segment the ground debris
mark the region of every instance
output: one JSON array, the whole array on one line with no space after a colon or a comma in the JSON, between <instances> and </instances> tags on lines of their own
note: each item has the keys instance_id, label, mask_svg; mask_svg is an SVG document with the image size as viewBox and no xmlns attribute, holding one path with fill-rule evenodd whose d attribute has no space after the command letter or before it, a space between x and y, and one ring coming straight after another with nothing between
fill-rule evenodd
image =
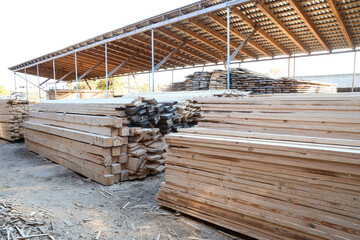
<instances>
[{"instance_id":1,"label":"ground debris","mask_svg":"<svg viewBox=\"0 0 360 240\"><path fill-rule=\"evenodd\" d=\"M27 215L23 213L14 207L15 205L9 203L5 203L5 201L1 201L0 208L0 239L14 240L17 239L38 239L38 237L43 237L40 239L54 239L50 234L44 234L43 230L47 228L45 226L46 222L44 221L37 221L34 217L34 213Z\"/></svg>"}]
</instances>

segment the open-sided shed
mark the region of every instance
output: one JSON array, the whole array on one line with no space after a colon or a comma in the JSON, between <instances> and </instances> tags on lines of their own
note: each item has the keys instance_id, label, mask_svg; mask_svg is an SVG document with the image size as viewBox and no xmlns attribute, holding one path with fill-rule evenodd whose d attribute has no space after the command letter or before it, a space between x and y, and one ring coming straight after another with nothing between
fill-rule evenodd
<instances>
[{"instance_id":1,"label":"open-sided shed","mask_svg":"<svg viewBox=\"0 0 360 240\"><path fill-rule=\"evenodd\" d=\"M249 59L260 60L264 58L273 58L281 56L289 57L298 54L304 54L311 55L318 52L330 53L334 50L347 51L356 51L356 47L360 46L360 0L232 0L227 1L217 0L204 0L136 23L101 35L17 65L9 68L15 72L36 75L46 78L67 81L76 81L114 76L123 74L149 72L194 66L198 66L224 62L229 66L230 62L241 61ZM154 81L154 73L152 79Z\"/></svg>"}]
</instances>

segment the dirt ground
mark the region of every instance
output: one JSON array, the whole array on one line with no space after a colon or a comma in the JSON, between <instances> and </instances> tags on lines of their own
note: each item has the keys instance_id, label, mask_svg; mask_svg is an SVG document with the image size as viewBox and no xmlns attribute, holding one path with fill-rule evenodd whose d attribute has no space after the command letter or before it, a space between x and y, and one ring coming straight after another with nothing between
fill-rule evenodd
<instances>
[{"instance_id":1,"label":"dirt ground","mask_svg":"<svg viewBox=\"0 0 360 240\"><path fill-rule=\"evenodd\" d=\"M42 227L56 239L70 240L79 239L117 239L125 240L130 239L212 239L220 240L243 239L233 233L210 224L170 210L162 208L156 203L155 198L163 178L163 174L149 177L144 180L125 182L106 187L91 181L60 165L51 162L41 156L26 150L24 142L10 143L0 140L0 202L5 202L13 204L17 210L41 219L47 224Z\"/></svg>"}]
</instances>

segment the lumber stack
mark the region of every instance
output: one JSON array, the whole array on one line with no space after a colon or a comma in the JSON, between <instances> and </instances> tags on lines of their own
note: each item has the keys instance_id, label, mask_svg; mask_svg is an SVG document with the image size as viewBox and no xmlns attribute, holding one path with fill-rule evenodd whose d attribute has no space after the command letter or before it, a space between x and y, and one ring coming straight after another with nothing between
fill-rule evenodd
<instances>
[{"instance_id":1,"label":"lumber stack","mask_svg":"<svg viewBox=\"0 0 360 240\"><path fill-rule=\"evenodd\" d=\"M212 97L194 99L202 108L203 122L199 123L200 127L180 129L179 133L166 135L167 151L165 181L161 186L157 199L160 204L258 239L358 239L360 235L360 167L360 95L346 94L313 94L303 95L294 95L239 98Z\"/></svg>"},{"instance_id":2,"label":"lumber stack","mask_svg":"<svg viewBox=\"0 0 360 240\"><path fill-rule=\"evenodd\" d=\"M196 104L190 99L188 100L180 102L179 102L173 107L176 109L175 114L180 117L179 118L179 122L178 128L186 128L191 127L197 124L196 118L200 117L200 105Z\"/></svg>"},{"instance_id":3,"label":"lumber stack","mask_svg":"<svg viewBox=\"0 0 360 240\"><path fill-rule=\"evenodd\" d=\"M305 94L273 95L264 95L256 97L235 97L231 98L221 97L202 97L194 98L194 102L201 105L201 119L198 119L200 127L213 128L218 128L248 132L259 132L273 134L280 134L340 139L347 140L358 140L360 131L359 122L359 118L360 108L358 104L358 95L346 94Z\"/></svg>"},{"instance_id":4,"label":"lumber stack","mask_svg":"<svg viewBox=\"0 0 360 240\"><path fill-rule=\"evenodd\" d=\"M164 139L158 128L137 128L131 127L127 153L129 157L126 166L125 164L126 173L126 177L130 180L137 179L141 179L151 174L155 174L164 171L165 167L165 161L164 157L166 146Z\"/></svg>"},{"instance_id":5,"label":"lumber stack","mask_svg":"<svg viewBox=\"0 0 360 240\"><path fill-rule=\"evenodd\" d=\"M74 100L77 99L77 93L79 99L94 99L105 98L107 97L106 92L105 90L85 90L79 89L78 92L76 90L72 89L57 89L56 92L56 99L59 100L70 99ZM55 100L55 90L53 89L49 89L51 90L46 90L46 99L49 100ZM108 94L110 98L114 97L114 91L112 90L108 90Z\"/></svg>"},{"instance_id":6,"label":"lumber stack","mask_svg":"<svg viewBox=\"0 0 360 240\"><path fill-rule=\"evenodd\" d=\"M159 123L160 119L160 115L162 112L164 107L163 105L158 103L155 99L151 98L148 99L138 98L138 102L140 103L135 106L128 107L126 108L126 112L127 116L130 121L131 126L135 127L150 128L150 127L154 128Z\"/></svg>"},{"instance_id":7,"label":"lumber stack","mask_svg":"<svg viewBox=\"0 0 360 240\"><path fill-rule=\"evenodd\" d=\"M78 103L48 103L36 104L30 115L29 121L25 123L25 140L27 149L39 154L49 159L104 185L111 185L123 178L125 168L124 167L127 162L127 147L129 130L126 126L127 122L125 111L126 107L130 105L136 104L136 101L128 104L112 104Z\"/></svg>"},{"instance_id":8,"label":"lumber stack","mask_svg":"<svg viewBox=\"0 0 360 240\"><path fill-rule=\"evenodd\" d=\"M263 74L255 72L242 68L235 68L230 70L230 89L233 89L241 91L247 91L253 94L295 93L334 93L338 91L334 84L321 82L287 78L273 78ZM227 71L221 70L216 70L211 73L207 72L202 73L207 77L198 78L198 81L194 81L195 76L184 81L185 85L177 90L177 86L181 86L180 83L170 85L168 90L171 91L187 90L187 91L203 89L215 90L220 89L226 89L227 84ZM201 71L196 73L201 76ZM200 81L202 84L198 85Z\"/></svg>"},{"instance_id":9,"label":"lumber stack","mask_svg":"<svg viewBox=\"0 0 360 240\"><path fill-rule=\"evenodd\" d=\"M15 141L23 138L24 131L23 130L23 122L27 120L29 112L29 108L31 108L31 103L30 105L28 101L11 99L4 99L0 101L0 138L10 141Z\"/></svg>"}]
</instances>

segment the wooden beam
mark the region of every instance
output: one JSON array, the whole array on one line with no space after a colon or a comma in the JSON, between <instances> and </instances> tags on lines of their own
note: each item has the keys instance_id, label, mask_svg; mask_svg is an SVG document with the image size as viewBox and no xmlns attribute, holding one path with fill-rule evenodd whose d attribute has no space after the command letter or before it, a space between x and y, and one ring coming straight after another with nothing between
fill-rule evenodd
<instances>
[{"instance_id":1,"label":"wooden beam","mask_svg":"<svg viewBox=\"0 0 360 240\"><path fill-rule=\"evenodd\" d=\"M345 25L341 16L337 8L336 4L334 0L327 0L328 3L330 8L336 19L338 24L340 27L347 41L350 48L355 49L354 45L350 36Z\"/></svg>"},{"instance_id":2,"label":"wooden beam","mask_svg":"<svg viewBox=\"0 0 360 240\"><path fill-rule=\"evenodd\" d=\"M132 44L137 47L141 49L142 49L150 54L151 54L151 39L142 38L138 36L131 37L137 41L138 42L130 41L126 41L127 44ZM166 57L169 52L171 52L171 49L157 43L154 43L157 50L162 50L160 51L156 51L154 54L161 57ZM172 58L171 61L173 65L182 66L189 65L187 64L192 63L192 60L190 60L185 58L179 59L181 58Z\"/></svg>"},{"instance_id":3,"label":"wooden beam","mask_svg":"<svg viewBox=\"0 0 360 240\"><path fill-rule=\"evenodd\" d=\"M198 53L197 53L190 49L184 48L179 51L188 54L190 57L196 59L196 61L204 63L209 62L213 62L211 61L213 60L206 56L206 57L203 56ZM162 43L173 48L177 48L177 44L176 43L157 34L155 39L154 40ZM151 38L151 34L149 33L145 33L143 34ZM182 42L185 40L183 39L180 41ZM188 46L189 42L189 40L187 43ZM201 59L201 61L198 60ZM155 33L157 32L156 30Z\"/></svg>"},{"instance_id":4,"label":"wooden beam","mask_svg":"<svg viewBox=\"0 0 360 240\"><path fill-rule=\"evenodd\" d=\"M223 42L227 44L227 38L220 33L213 29L207 25L195 19L190 19L189 22L199 28ZM242 50L241 52L249 57L254 58L256 58L256 56L255 56L247 50L243 49ZM235 49L238 47L237 44L231 41L230 44L231 47Z\"/></svg>"},{"instance_id":5,"label":"wooden beam","mask_svg":"<svg viewBox=\"0 0 360 240\"><path fill-rule=\"evenodd\" d=\"M141 94L142 92L142 91L138 83L132 70L131 67L128 67L130 73L133 77L138 89Z\"/></svg>"},{"instance_id":6,"label":"wooden beam","mask_svg":"<svg viewBox=\"0 0 360 240\"><path fill-rule=\"evenodd\" d=\"M202 42L206 45L220 52L221 53L225 53L226 55L226 50L219 45L211 41L205 37L195 32L183 25L178 24L174 24L173 27L182 32L184 32L188 34L189 36Z\"/></svg>"},{"instance_id":7,"label":"wooden beam","mask_svg":"<svg viewBox=\"0 0 360 240\"><path fill-rule=\"evenodd\" d=\"M104 59L100 61L91 68L88 70L78 78L78 82L79 81L92 71L101 64L105 61Z\"/></svg>"},{"instance_id":8,"label":"wooden beam","mask_svg":"<svg viewBox=\"0 0 360 240\"><path fill-rule=\"evenodd\" d=\"M41 83L40 84L39 86L41 86L47 82L51 79L51 77L45 80ZM58 79L58 81L59 81L59 80Z\"/></svg>"},{"instance_id":9,"label":"wooden beam","mask_svg":"<svg viewBox=\"0 0 360 240\"><path fill-rule=\"evenodd\" d=\"M86 83L90 90L92 90L91 86L90 85L86 79L84 79Z\"/></svg>"},{"instance_id":10,"label":"wooden beam","mask_svg":"<svg viewBox=\"0 0 360 240\"><path fill-rule=\"evenodd\" d=\"M283 22L281 22L268 6L264 4L261 0L255 0L257 4L256 6L272 21L275 25L283 31L285 35L289 38L304 52L308 54L310 54L310 52L308 48L287 28Z\"/></svg>"},{"instance_id":11,"label":"wooden beam","mask_svg":"<svg viewBox=\"0 0 360 240\"><path fill-rule=\"evenodd\" d=\"M111 71L108 75L108 77L109 77L115 73L117 71L129 61L135 57L138 53L137 51L135 54L134 54L130 57L121 63Z\"/></svg>"},{"instance_id":12,"label":"wooden beam","mask_svg":"<svg viewBox=\"0 0 360 240\"><path fill-rule=\"evenodd\" d=\"M268 51L258 44L252 40L250 39L247 40L248 44L259 51L266 56L271 57L273 57L273 54ZM217 15L216 13L213 13L208 16L212 19L210 20L212 20L225 29L227 29L227 25L226 20L225 20ZM230 25L230 32L238 37L242 40L246 39L248 37L244 34L243 34L236 29Z\"/></svg>"},{"instance_id":13,"label":"wooden beam","mask_svg":"<svg viewBox=\"0 0 360 240\"><path fill-rule=\"evenodd\" d=\"M239 46L232 54L230 57L230 63L238 53L238 52L242 50L242 49L245 45L256 32L260 27L260 25L258 25L258 26L254 28L252 32L247 36Z\"/></svg>"},{"instance_id":14,"label":"wooden beam","mask_svg":"<svg viewBox=\"0 0 360 240\"><path fill-rule=\"evenodd\" d=\"M215 52L213 52L206 48L193 42L189 41L188 40L187 46L189 46L196 50L208 55L217 60L221 59L220 58L220 56ZM183 41L184 37L179 35L175 32L175 33L165 28L155 29L163 34L164 34L173 39L175 39L179 41ZM181 32L180 30L179 32Z\"/></svg>"},{"instance_id":15,"label":"wooden beam","mask_svg":"<svg viewBox=\"0 0 360 240\"><path fill-rule=\"evenodd\" d=\"M227 67L225 58L223 54L224 53L220 53L222 61L224 65L225 70L227 70Z\"/></svg>"},{"instance_id":16,"label":"wooden beam","mask_svg":"<svg viewBox=\"0 0 360 240\"><path fill-rule=\"evenodd\" d=\"M296 0L290 0L288 1L292 8L296 11L298 15L302 20L310 31L313 33L316 38L324 48L328 51L332 50L330 48L323 38L315 25L312 21L307 14L300 5L298 1Z\"/></svg>"},{"instance_id":17,"label":"wooden beam","mask_svg":"<svg viewBox=\"0 0 360 240\"><path fill-rule=\"evenodd\" d=\"M174 54L180 50L180 48L186 45L187 41L186 40L182 43L167 56L159 63L155 66L154 71L158 70L163 64L171 58Z\"/></svg>"},{"instance_id":18,"label":"wooden beam","mask_svg":"<svg viewBox=\"0 0 360 240\"><path fill-rule=\"evenodd\" d=\"M264 30L260 28L259 30L258 28L258 33L265 39L269 42L275 47L286 55L291 55L291 53L284 47L279 43ZM234 14L238 17L245 23L247 23L253 30L256 26L255 22L245 14L243 12L236 8L232 8L232 14Z\"/></svg>"}]
</instances>

